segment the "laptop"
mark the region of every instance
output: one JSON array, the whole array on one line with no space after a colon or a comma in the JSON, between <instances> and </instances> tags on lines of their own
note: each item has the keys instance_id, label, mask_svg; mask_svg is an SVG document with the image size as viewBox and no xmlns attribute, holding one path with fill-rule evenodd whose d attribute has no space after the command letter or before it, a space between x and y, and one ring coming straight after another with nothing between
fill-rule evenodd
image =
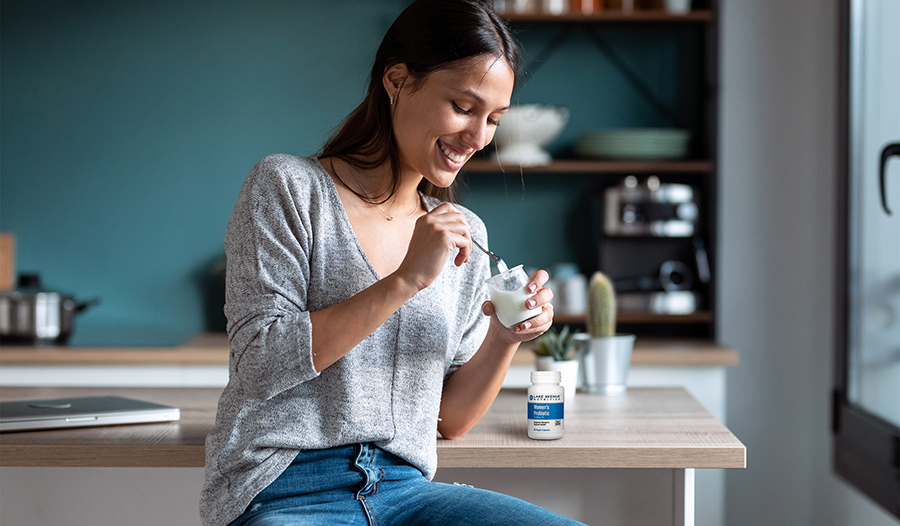
<instances>
[{"instance_id":1,"label":"laptop","mask_svg":"<svg viewBox=\"0 0 900 526\"><path fill-rule=\"evenodd\" d=\"M0 402L0 432L59 428L173 421L180 419L180 410L175 407L117 396L99 396L56 399Z\"/></svg>"}]
</instances>

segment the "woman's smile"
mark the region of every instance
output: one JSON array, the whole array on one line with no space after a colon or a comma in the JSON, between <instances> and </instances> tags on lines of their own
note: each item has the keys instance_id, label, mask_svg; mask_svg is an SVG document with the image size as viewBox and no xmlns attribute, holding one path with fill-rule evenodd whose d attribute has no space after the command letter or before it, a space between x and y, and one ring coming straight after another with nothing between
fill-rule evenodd
<instances>
[{"instance_id":1,"label":"woman's smile","mask_svg":"<svg viewBox=\"0 0 900 526\"><path fill-rule=\"evenodd\" d=\"M439 139L438 144L442 153L454 163L463 164L466 160L468 156L455 153L451 150L443 143Z\"/></svg>"}]
</instances>

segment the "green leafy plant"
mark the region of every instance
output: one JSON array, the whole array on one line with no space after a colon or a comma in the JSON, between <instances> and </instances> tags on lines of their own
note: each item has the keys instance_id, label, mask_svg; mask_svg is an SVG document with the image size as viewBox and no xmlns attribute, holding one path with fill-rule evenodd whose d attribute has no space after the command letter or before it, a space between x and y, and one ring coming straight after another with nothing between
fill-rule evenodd
<instances>
[{"instance_id":1,"label":"green leafy plant","mask_svg":"<svg viewBox=\"0 0 900 526\"><path fill-rule=\"evenodd\" d=\"M584 348L582 344L583 340L579 338L577 333L570 332L570 328L567 324L558 332L552 327L537 339L538 346L534 353L539 356L547 356L551 357L556 361L564 361L573 360L577 358Z\"/></svg>"}]
</instances>

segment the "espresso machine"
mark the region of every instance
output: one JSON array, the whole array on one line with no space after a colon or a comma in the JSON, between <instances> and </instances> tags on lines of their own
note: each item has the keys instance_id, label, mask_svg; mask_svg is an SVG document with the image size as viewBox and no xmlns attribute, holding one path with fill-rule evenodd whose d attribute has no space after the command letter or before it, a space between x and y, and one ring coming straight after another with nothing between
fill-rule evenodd
<instances>
[{"instance_id":1,"label":"espresso machine","mask_svg":"<svg viewBox=\"0 0 900 526\"><path fill-rule=\"evenodd\" d=\"M603 227L606 236L693 237L699 211L692 187L685 184L661 183L657 176L650 176L643 183L639 183L637 177L632 175L625 178L621 184L607 189L604 196L605 203Z\"/></svg>"},{"instance_id":2,"label":"espresso machine","mask_svg":"<svg viewBox=\"0 0 900 526\"><path fill-rule=\"evenodd\" d=\"M711 279L706 249L699 229L700 205L697 193L689 184L660 182L659 177L652 175L640 180L637 176L629 175L616 185L607 188L594 200L593 213L597 267L611 278L616 289L618 308L623 311L663 314L691 314L703 308L703 291Z\"/></svg>"}]
</instances>

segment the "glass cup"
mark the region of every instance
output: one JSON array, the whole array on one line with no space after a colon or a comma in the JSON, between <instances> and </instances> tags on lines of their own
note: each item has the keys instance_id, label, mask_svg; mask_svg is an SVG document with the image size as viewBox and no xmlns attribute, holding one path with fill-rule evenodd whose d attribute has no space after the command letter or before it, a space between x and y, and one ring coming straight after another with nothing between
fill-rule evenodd
<instances>
[{"instance_id":1,"label":"glass cup","mask_svg":"<svg viewBox=\"0 0 900 526\"><path fill-rule=\"evenodd\" d=\"M542 308L527 309L525 301L536 293L529 294L525 288L528 283L528 277L521 264L507 271L493 276L486 281L490 288L491 293L490 298L499 320L505 327L510 328L521 322L538 315L542 310Z\"/></svg>"}]
</instances>

